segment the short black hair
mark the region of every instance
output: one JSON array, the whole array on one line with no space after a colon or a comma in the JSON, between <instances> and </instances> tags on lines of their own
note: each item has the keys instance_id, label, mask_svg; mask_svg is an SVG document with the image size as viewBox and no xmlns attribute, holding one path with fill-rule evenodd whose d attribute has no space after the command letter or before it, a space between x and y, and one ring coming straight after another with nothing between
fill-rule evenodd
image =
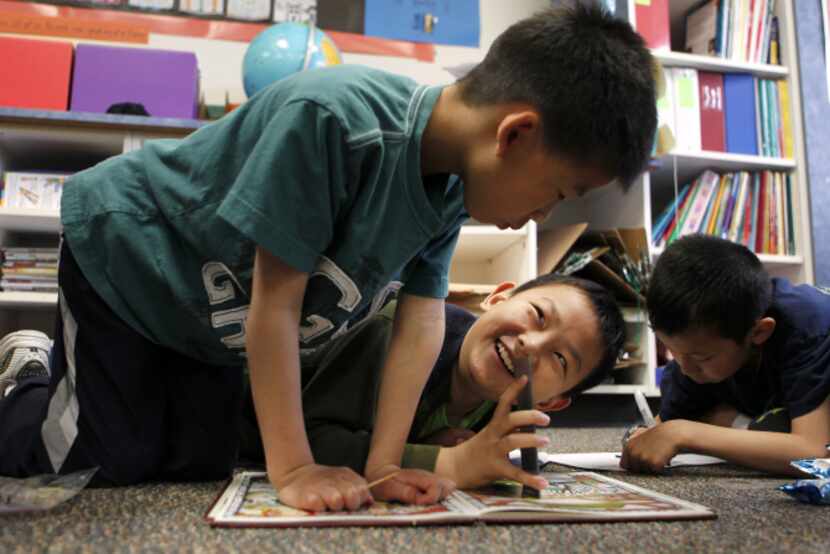
<instances>
[{"instance_id":1,"label":"short black hair","mask_svg":"<svg viewBox=\"0 0 830 554\"><path fill-rule=\"evenodd\" d=\"M649 321L652 328L670 336L690 330L705 330L715 332L720 336L741 343L758 320L766 314L771 304L772 288L771 280L757 256L744 246L721 238L700 234L692 234L672 242L660 256L650 277L646 297Z\"/></svg>"},{"instance_id":2,"label":"short black hair","mask_svg":"<svg viewBox=\"0 0 830 554\"><path fill-rule=\"evenodd\" d=\"M511 296L526 290L549 285L557 285L566 286L576 289L590 301L599 324L603 351L598 363L581 382L570 389L565 394L572 398L582 392L599 384L610 374L618 359L623 348L626 336L625 322L619 306L612 293L596 282L572 276L566 276L552 273L548 273L535 278L522 284L513 290Z\"/></svg>"},{"instance_id":3,"label":"short black hair","mask_svg":"<svg viewBox=\"0 0 830 554\"><path fill-rule=\"evenodd\" d=\"M551 152L560 154L571 162L596 164L619 181L625 191L648 165L657 126L655 70L656 63L644 41L627 22L616 18L595 2L551 8L514 24L496 38L483 61L459 81L462 99L471 106L510 102L526 102L536 107L542 120L543 139Z\"/></svg>"}]
</instances>

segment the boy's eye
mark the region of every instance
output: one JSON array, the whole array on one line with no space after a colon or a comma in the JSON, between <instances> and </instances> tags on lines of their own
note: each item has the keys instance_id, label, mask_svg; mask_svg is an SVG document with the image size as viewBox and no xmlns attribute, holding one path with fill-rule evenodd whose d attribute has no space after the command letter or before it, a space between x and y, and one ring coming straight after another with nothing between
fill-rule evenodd
<instances>
[{"instance_id":1,"label":"boy's eye","mask_svg":"<svg viewBox=\"0 0 830 554\"><path fill-rule=\"evenodd\" d=\"M531 305L536 313L537 317L542 325L545 323L545 317L543 312L541 308L535 304L531 304Z\"/></svg>"},{"instance_id":2,"label":"boy's eye","mask_svg":"<svg viewBox=\"0 0 830 554\"><path fill-rule=\"evenodd\" d=\"M567 361L565 357L560 353L558 352L554 352L554 355L557 359L563 368L567 368Z\"/></svg>"}]
</instances>

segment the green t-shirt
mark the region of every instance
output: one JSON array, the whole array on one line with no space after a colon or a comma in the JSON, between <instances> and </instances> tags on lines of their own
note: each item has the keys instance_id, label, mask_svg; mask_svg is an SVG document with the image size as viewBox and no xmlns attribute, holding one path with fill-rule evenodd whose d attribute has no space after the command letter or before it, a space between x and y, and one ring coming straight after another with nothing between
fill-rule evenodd
<instances>
[{"instance_id":1,"label":"green t-shirt","mask_svg":"<svg viewBox=\"0 0 830 554\"><path fill-rule=\"evenodd\" d=\"M263 90L234 112L180 140L151 140L142 149L110 159L67 180L60 211L65 238L87 279L113 310L133 328L151 340L212 364L242 364L256 244L299 270L310 273L300 327L301 348L307 354L380 309L399 289L418 296L445 297L448 285L447 272L460 225L465 219L462 184L456 176L421 176L421 138L441 88L420 86L407 78L353 65L302 72Z\"/></svg>"}]
</instances>

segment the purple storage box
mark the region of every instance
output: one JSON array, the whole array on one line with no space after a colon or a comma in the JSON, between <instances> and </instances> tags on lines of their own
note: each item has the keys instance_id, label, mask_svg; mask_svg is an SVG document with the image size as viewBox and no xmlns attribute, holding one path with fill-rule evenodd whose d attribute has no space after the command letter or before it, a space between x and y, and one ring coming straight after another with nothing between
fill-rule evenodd
<instances>
[{"instance_id":1,"label":"purple storage box","mask_svg":"<svg viewBox=\"0 0 830 554\"><path fill-rule=\"evenodd\" d=\"M105 113L112 104L130 102L142 104L151 117L197 118L199 79L196 55L188 52L78 44L75 49L75 53L70 106L70 111Z\"/></svg>"}]
</instances>

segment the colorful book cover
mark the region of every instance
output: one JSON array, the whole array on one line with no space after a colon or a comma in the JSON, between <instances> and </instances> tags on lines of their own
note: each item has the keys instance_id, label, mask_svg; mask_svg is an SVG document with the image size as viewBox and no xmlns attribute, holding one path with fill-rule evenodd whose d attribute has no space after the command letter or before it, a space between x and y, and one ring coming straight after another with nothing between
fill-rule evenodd
<instances>
[{"instance_id":1,"label":"colorful book cover","mask_svg":"<svg viewBox=\"0 0 830 554\"><path fill-rule=\"evenodd\" d=\"M659 217L652 231L652 242L657 245L662 239L663 234L670 222L674 217L675 211L679 205L681 205L690 188L689 184L687 184L682 187L677 196L675 196Z\"/></svg>"},{"instance_id":2,"label":"colorful book cover","mask_svg":"<svg viewBox=\"0 0 830 554\"><path fill-rule=\"evenodd\" d=\"M740 172L739 186L728 233L728 240L735 242L739 242L739 231L741 230L742 220L744 213L744 207L746 199L746 194L748 178L748 172Z\"/></svg>"},{"instance_id":3,"label":"colorful book cover","mask_svg":"<svg viewBox=\"0 0 830 554\"><path fill-rule=\"evenodd\" d=\"M714 235L717 227L718 220L721 216L723 203L723 199L726 189L727 191L726 179L726 175L721 175L718 184L718 191L715 198L713 211L708 221L704 232L709 235Z\"/></svg>"},{"instance_id":4,"label":"colorful book cover","mask_svg":"<svg viewBox=\"0 0 830 554\"><path fill-rule=\"evenodd\" d=\"M750 235L747 244L748 248L754 251L756 249L758 213L760 189L760 185L762 174L759 172L755 172L753 176L752 210L750 224Z\"/></svg>"},{"instance_id":5,"label":"colorful book cover","mask_svg":"<svg viewBox=\"0 0 830 554\"><path fill-rule=\"evenodd\" d=\"M314 512L296 509L280 503L278 494L270 484L264 472L245 471L236 473L204 517L211 526L226 527L305 527L445 525L489 522L498 524L633 521L716 518L716 514L708 508L592 472L542 473L549 483L539 499L521 498L521 485L511 481L498 481L487 487L472 491L455 491L441 503L424 506L379 502L352 512Z\"/></svg>"},{"instance_id":6,"label":"colorful book cover","mask_svg":"<svg viewBox=\"0 0 830 554\"><path fill-rule=\"evenodd\" d=\"M766 213L767 207L767 192L770 175L770 171L762 171L758 201L758 217L756 223L756 236L755 253L760 254L765 252L766 245L765 238L767 223Z\"/></svg>"},{"instance_id":7,"label":"colorful book cover","mask_svg":"<svg viewBox=\"0 0 830 554\"><path fill-rule=\"evenodd\" d=\"M787 80L783 79L777 81L779 101L778 103L781 116L781 132L782 156L789 159L794 158L793 132L791 111L790 110L790 99L789 86Z\"/></svg>"},{"instance_id":8,"label":"colorful book cover","mask_svg":"<svg viewBox=\"0 0 830 554\"><path fill-rule=\"evenodd\" d=\"M702 221L704 217L719 181L719 175L707 169L699 178L698 192L690 209L679 236L696 233L702 230Z\"/></svg>"},{"instance_id":9,"label":"colorful book cover","mask_svg":"<svg viewBox=\"0 0 830 554\"><path fill-rule=\"evenodd\" d=\"M718 212L718 217L713 228L709 234L720 237L722 234L723 226L732 189L732 183L733 173L727 173L722 177L721 184L723 191Z\"/></svg>"},{"instance_id":10,"label":"colorful book cover","mask_svg":"<svg viewBox=\"0 0 830 554\"><path fill-rule=\"evenodd\" d=\"M724 84L726 140L727 152L741 154L758 155L755 90L754 79L751 74L726 73L724 77Z\"/></svg>"},{"instance_id":11,"label":"colorful book cover","mask_svg":"<svg viewBox=\"0 0 830 554\"><path fill-rule=\"evenodd\" d=\"M787 214L788 226L788 254L793 255L797 254L795 239L796 232L795 229L795 223L793 207L793 200L792 196L794 193L792 186L791 175L787 174L785 179L786 187Z\"/></svg>"},{"instance_id":12,"label":"colorful book cover","mask_svg":"<svg viewBox=\"0 0 830 554\"><path fill-rule=\"evenodd\" d=\"M776 253L784 256L786 247L785 212L784 187L784 174L779 171L776 189Z\"/></svg>"},{"instance_id":13,"label":"colorful book cover","mask_svg":"<svg viewBox=\"0 0 830 554\"><path fill-rule=\"evenodd\" d=\"M744 205L744 212L742 217L741 230L739 234L739 242L748 247L750 246L750 237L752 228L754 225L752 205L754 200L753 193L755 178L758 173L748 173L747 178L746 199Z\"/></svg>"},{"instance_id":14,"label":"colorful book cover","mask_svg":"<svg viewBox=\"0 0 830 554\"><path fill-rule=\"evenodd\" d=\"M700 109L701 146L703 150L723 152L726 150L725 137L725 120L724 103L723 74L713 72L699 71L698 74Z\"/></svg>"},{"instance_id":15,"label":"colorful book cover","mask_svg":"<svg viewBox=\"0 0 830 554\"><path fill-rule=\"evenodd\" d=\"M739 172L731 174L732 176L729 195L724 218L721 223L720 237L724 239L728 239L728 235L734 215L734 210L737 199L740 183L740 173Z\"/></svg>"},{"instance_id":16,"label":"colorful book cover","mask_svg":"<svg viewBox=\"0 0 830 554\"><path fill-rule=\"evenodd\" d=\"M691 190L686 199L679 214L670 231L670 234L665 243L669 244L680 236L682 236L681 232L685 227L685 223L701 187L701 179L697 177L691 186Z\"/></svg>"},{"instance_id":17,"label":"colorful book cover","mask_svg":"<svg viewBox=\"0 0 830 554\"><path fill-rule=\"evenodd\" d=\"M687 208L697 189L697 181L695 181L689 185L689 189L679 205L678 208L677 216L670 218L669 224L666 229L661 239L661 243L665 245L675 238L674 229L682 225L682 219L687 210Z\"/></svg>"}]
</instances>

